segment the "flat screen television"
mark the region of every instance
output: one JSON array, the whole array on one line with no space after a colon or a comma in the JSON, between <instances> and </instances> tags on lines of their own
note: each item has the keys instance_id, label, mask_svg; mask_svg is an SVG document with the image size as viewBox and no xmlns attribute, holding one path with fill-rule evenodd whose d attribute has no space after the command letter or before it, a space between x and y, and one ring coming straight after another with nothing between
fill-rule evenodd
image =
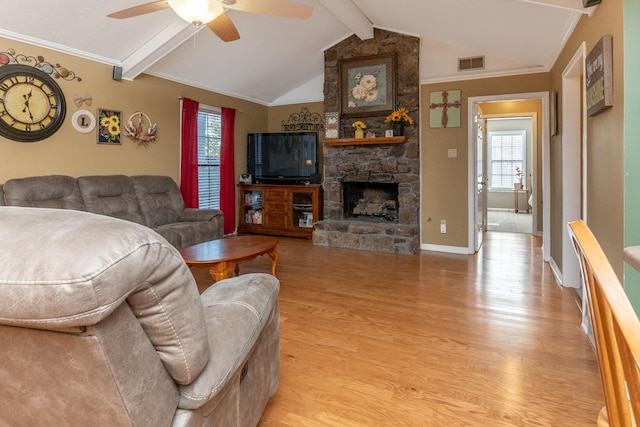
<instances>
[{"instance_id":1,"label":"flat screen television","mask_svg":"<svg viewBox=\"0 0 640 427\"><path fill-rule=\"evenodd\" d=\"M319 139L317 132L284 132L282 133L254 133L248 134L248 172L252 177L254 183L300 183L311 182L313 176L318 174L318 151Z\"/></svg>"}]
</instances>

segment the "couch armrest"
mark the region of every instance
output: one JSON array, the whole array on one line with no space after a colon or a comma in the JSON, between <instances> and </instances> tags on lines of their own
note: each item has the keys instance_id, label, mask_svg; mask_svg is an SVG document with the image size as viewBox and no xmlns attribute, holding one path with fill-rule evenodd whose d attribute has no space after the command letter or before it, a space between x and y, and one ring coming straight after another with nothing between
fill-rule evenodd
<instances>
[{"instance_id":1,"label":"couch armrest","mask_svg":"<svg viewBox=\"0 0 640 427\"><path fill-rule=\"evenodd\" d=\"M205 368L192 383L180 385L181 397L179 407L185 409L198 409L214 399L227 385L234 375L239 375L240 371L255 348L256 343L268 324L274 322L278 325L271 330L269 339L279 343L279 320L278 297L280 286L279 280L273 276L263 273L250 273L222 280L207 289L201 296L206 322L210 354L210 358ZM278 351L274 354L262 354L257 357L271 359L268 365L273 365L276 379L279 366ZM249 375L257 375L256 379L268 374L257 371ZM249 369L258 369L258 364ZM272 388L265 385L266 390Z\"/></svg>"},{"instance_id":2,"label":"couch armrest","mask_svg":"<svg viewBox=\"0 0 640 427\"><path fill-rule=\"evenodd\" d=\"M203 209L187 208L181 212L181 221L210 221L219 216L222 216L223 214L220 210L214 209Z\"/></svg>"}]
</instances>

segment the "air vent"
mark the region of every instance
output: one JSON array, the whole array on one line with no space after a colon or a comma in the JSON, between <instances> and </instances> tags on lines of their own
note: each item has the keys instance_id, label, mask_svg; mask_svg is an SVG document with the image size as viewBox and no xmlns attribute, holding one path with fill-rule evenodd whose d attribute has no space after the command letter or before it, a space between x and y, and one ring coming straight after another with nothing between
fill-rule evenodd
<instances>
[{"instance_id":1,"label":"air vent","mask_svg":"<svg viewBox=\"0 0 640 427\"><path fill-rule=\"evenodd\" d=\"M484 69L484 60L485 60L484 56L476 56L478 57L460 58L458 60L458 71L462 71L478 69Z\"/></svg>"}]
</instances>

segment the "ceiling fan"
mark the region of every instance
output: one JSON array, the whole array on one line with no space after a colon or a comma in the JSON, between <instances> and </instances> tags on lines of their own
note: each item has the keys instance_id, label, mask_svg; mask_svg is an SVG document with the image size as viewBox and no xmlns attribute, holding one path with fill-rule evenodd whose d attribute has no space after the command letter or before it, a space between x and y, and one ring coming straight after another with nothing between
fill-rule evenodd
<instances>
[{"instance_id":1,"label":"ceiling fan","mask_svg":"<svg viewBox=\"0 0 640 427\"><path fill-rule=\"evenodd\" d=\"M158 0L118 11L108 15L109 18L125 19L170 8L183 19L198 27L205 24L224 42L238 40L240 36L234 24L224 11L230 9L259 14L304 19L310 17L313 7L285 0Z\"/></svg>"}]
</instances>

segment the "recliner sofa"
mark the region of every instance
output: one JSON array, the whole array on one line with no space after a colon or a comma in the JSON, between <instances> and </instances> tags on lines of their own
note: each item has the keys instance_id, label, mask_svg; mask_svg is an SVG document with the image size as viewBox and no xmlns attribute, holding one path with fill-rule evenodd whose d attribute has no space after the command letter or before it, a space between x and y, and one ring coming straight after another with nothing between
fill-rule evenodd
<instances>
[{"instance_id":1,"label":"recliner sofa","mask_svg":"<svg viewBox=\"0 0 640 427\"><path fill-rule=\"evenodd\" d=\"M220 210L210 209L192 209L186 208L180 191L173 179L167 176L144 175L132 176L119 175L83 176L76 178L64 175L49 175L12 179L5 182L0 188L0 206L42 207L85 211L127 220L150 227L167 239L170 243L178 248L182 248L223 237L223 215Z\"/></svg>"},{"instance_id":2,"label":"recliner sofa","mask_svg":"<svg viewBox=\"0 0 640 427\"><path fill-rule=\"evenodd\" d=\"M199 295L192 274L175 247L149 228L135 222L79 211L44 208L0 207L0 362L0 425L15 426L55 425L70 426L255 426L258 422L268 400L277 388L279 368L279 336L278 279L268 274L247 274L220 281Z\"/></svg>"}]
</instances>

